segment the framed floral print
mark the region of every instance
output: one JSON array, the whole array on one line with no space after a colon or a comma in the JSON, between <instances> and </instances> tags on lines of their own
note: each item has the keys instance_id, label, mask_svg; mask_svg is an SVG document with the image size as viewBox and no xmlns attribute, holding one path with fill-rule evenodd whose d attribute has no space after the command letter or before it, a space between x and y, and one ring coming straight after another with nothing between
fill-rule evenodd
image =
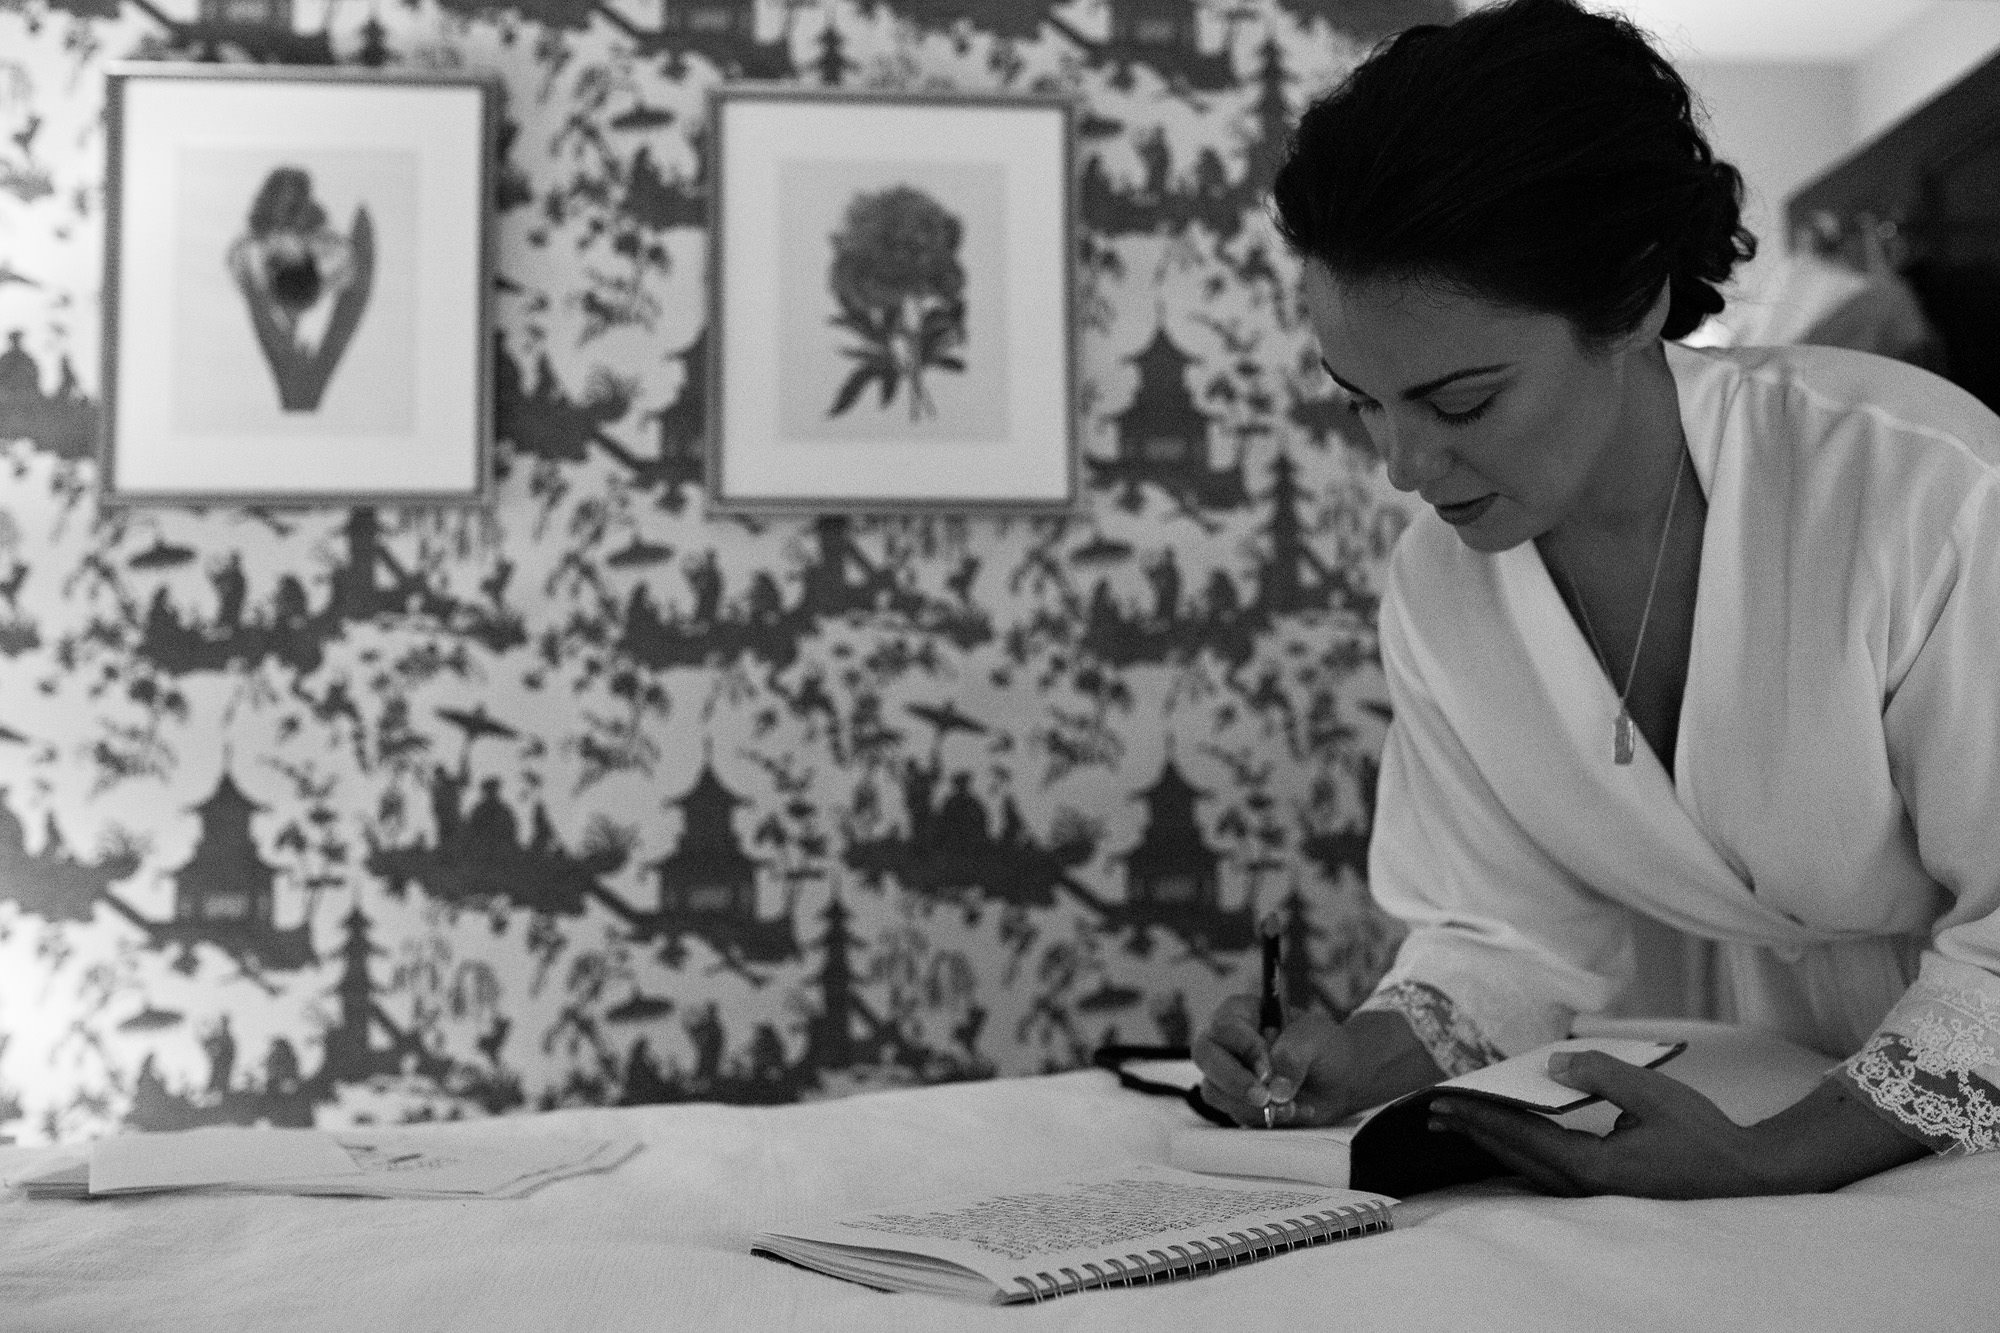
<instances>
[{"instance_id":1,"label":"framed floral print","mask_svg":"<svg viewBox=\"0 0 2000 1333\"><path fill-rule=\"evenodd\" d=\"M107 91L107 229L103 332L102 497L113 504L476 504L487 496L491 446L490 225L498 87L482 77L364 70L123 62L110 67Z\"/></svg>"},{"instance_id":2,"label":"framed floral print","mask_svg":"<svg viewBox=\"0 0 2000 1333\"><path fill-rule=\"evenodd\" d=\"M720 511L1061 511L1078 501L1072 324L1072 106L1059 98L861 93L736 84L715 91L711 105L710 373L707 476L710 506Z\"/></svg>"}]
</instances>

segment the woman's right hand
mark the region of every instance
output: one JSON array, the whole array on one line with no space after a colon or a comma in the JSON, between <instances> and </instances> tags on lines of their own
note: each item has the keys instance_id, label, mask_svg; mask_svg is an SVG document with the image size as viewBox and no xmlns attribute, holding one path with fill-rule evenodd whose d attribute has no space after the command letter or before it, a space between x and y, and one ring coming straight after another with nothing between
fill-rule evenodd
<instances>
[{"instance_id":1,"label":"woman's right hand","mask_svg":"<svg viewBox=\"0 0 2000 1333\"><path fill-rule=\"evenodd\" d=\"M1191 1054L1204 1076L1202 1096L1209 1104L1244 1125L1264 1126L1266 1105L1273 1107L1275 1124L1312 1125L1331 1123L1355 1111L1349 1091L1355 1081L1353 1041L1327 1014L1315 1011L1297 1015L1271 1043L1257 1029L1258 1002L1255 996L1239 995L1225 1001L1193 1044Z\"/></svg>"},{"instance_id":2,"label":"woman's right hand","mask_svg":"<svg viewBox=\"0 0 2000 1333\"><path fill-rule=\"evenodd\" d=\"M1192 1045L1192 1056L1203 1074L1202 1097L1211 1105L1245 1126L1264 1127L1266 1104L1273 1108L1272 1124L1291 1126L1325 1125L1444 1077L1399 1013L1380 1011L1357 1013L1344 1024L1317 1010L1294 1014L1274 1041L1267 1042L1257 1028L1258 1000L1241 994L1223 1002Z\"/></svg>"}]
</instances>

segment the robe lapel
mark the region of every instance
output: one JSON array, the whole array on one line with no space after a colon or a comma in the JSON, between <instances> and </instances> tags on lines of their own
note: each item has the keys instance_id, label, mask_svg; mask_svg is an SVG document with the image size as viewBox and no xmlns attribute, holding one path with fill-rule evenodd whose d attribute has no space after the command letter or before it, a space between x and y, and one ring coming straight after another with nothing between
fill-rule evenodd
<instances>
[{"instance_id":1,"label":"robe lapel","mask_svg":"<svg viewBox=\"0 0 2000 1333\"><path fill-rule=\"evenodd\" d=\"M1687 784L1698 781L1699 760L1687 738L1701 726L1700 707L1717 664L1705 660L1713 637L1703 630L1735 586L1734 535L1712 531L1716 513L1728 507L1715 489L1734 480L1719 475L1717 440L1690 438L1691 462L1710 501L1688 674L1676 754L1677 782L1643 743L1628 767L1613 764L1613 729L1619 706L1618 696L1563 601L1534 543L1528 541L1493 557L1499 597L1525 658L1517 667L1538 679L1543 706L1532 738L1518 736L1536 749L1534 790L1510 794L1510 802L1524 808L1524 820L1569 869L1601 892L1690 933L1789 950L1826 937L1757 899L1741 868L1719 850L1690 812Z\"/></svg>"}]
</instances>

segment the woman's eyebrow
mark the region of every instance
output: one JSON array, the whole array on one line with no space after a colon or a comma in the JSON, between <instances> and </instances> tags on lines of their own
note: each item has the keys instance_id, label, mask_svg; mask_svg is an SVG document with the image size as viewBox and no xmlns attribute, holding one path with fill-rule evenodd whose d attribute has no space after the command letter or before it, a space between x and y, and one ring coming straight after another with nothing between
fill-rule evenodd
<instances>
[{"instance_id":1,"label":"woman's eyebrow","mask_svg":"<svg viewBox=\"0 0 2000 1333\"><path fill-rule=\"evenodd\" d=\"M1417 401L1436 391L1460 380L1510 368L1510 363L1497 363L1492 365L1463 368L1410 387L1402 392L1401 397L1407 401ZM1364 398L1370 396L1344 379L1322 358L1321 363L1331 378L1342 388L1350 393Z\"/></svg>"}]
</instances>

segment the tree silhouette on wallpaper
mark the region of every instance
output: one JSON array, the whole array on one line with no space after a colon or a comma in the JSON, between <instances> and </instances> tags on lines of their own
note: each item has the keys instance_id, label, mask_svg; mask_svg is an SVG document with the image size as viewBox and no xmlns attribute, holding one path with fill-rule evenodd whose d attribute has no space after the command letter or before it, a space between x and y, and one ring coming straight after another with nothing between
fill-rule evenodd
<instances>
[{"instance_id":1,"label":"tree silhouette on wallpaper","mask_svg":"<svg viewBox=\"0 0 2000 1333\"><path fill-rule=\"evenodd\" d=\"M372 286L374 258L373 226L365 206L357 207L347 236L332 229L323 205L314 196L310 174L299 167L281 166L270 171L251 206L246 231L228 250L228 266L247 306L257 340L274 378L284 412L316 412L332 375L361 321Z\"/></svg>"},{"instance_id":2,"label":"tree silhouette on wallpaper","mask_svg":"<svg viewBox=\"0 0 2000 1333\"><path fill-rule=\"evenodd\" d=\"M879 407L888 408L903 388L908 388L908 413L913 422L936 413L923 377L930 371L963 372L966 335L965 272L958 255L964 224L931 196L906 184L853 197L846 210L841 230L831 238L834 252L828 283L840 310L829 322L861 340L841 350L856 363L827 413L838 417L851 409L872 383L877 389Z\"/></svg>"}]
</instances>

